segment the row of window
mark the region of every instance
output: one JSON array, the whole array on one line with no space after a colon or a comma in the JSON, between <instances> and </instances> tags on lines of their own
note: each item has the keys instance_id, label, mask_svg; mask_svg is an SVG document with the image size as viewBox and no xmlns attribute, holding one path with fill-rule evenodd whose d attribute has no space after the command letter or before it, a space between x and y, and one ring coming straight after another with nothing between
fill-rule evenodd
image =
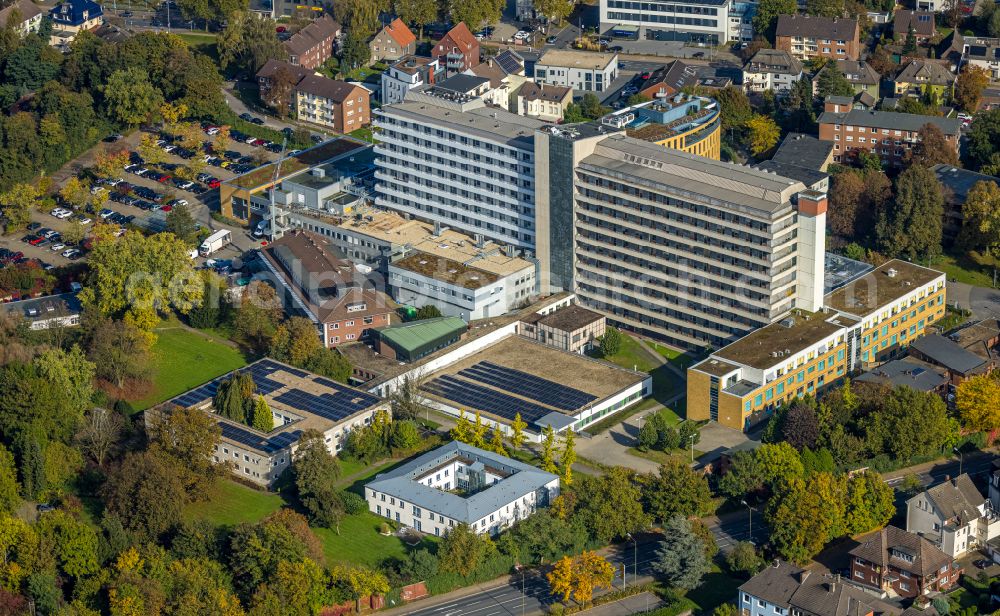
<instances>
[{"instance_id":1,"label":"row of window","mask_svg":"<svg viewBox=\"0 0 1000 616\"><path fill-rule=\"evenodd\" d=\"M411 195L413 191L407 190L405 186L394 185L390 182L381 183L381 190L376 203L381 206L386 206L403 211L408 211L434 219L440 220L452 225L463 224L467 227L466 231L473 231L479 229L485 229L491 233L491 239L495 238L501 241L517 245L522 244L534 245L534 234L520 228L509 229L484 221L478 217L472 217L439 207L426 202L418 202L400 195ZM463 205L444 199L439 199L433 203L449 205L462 209L467 209ZM393 190L399 194L389 193L386 189Z\"/></svg>"},{"instance_id":2,"label":"row of window","mask_svg":"<svg viewBox=\"0 0 1000 616\"><path fill-rule=\"evenodd\" d=\"M668 15L664 15L643 13L608 12L609 20L621 21L657 23L694 26L708 28L718 28L718 20L716 19L681 17L676 17Z\"/></svg>"},{"instance_id":3,"label":"row of window","mask_svg":"<svg viewBox=\"0 0 1000 616\"><path fill-rule=\"evenodd\" d=\"M666 4L642 2L637 2L626 0L608 0L607 7L611 8L676 13L710 15L714 16L718 15L718 9L716 8L696 5Z\"/></svg>"}]
</instances>

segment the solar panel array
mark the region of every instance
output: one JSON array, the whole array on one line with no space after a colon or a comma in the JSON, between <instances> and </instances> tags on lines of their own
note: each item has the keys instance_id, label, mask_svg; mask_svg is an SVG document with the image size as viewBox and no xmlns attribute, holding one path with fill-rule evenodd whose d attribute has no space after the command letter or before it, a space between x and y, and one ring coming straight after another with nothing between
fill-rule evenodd
<instances>
[{"instance_id":1,"label":"solar panel array","mask_svg":"<svg viewBox=\"0 0 1000 616\"><path fill-rule=\"evenodd\" d=\"M267 377L277 371L283 370L299 376L306 376L310 373L284 366L272 360L264 359L253 364L239 372L248 373L253 379L258 393L262 395L268 395L281 388L283 384ZM231 378L231 374L226 374L171 400L174 404L186 408L200 405L207 401L212 400L216 394L221 383Z\"/></svg>"},{"instance_id":2,"label":"solar panel array","mask_svg":"<svg viewBox=\"0 0 1000 616\"><path fill-rule=\"evenodd\" d=\"M302 434L302 430L297 430L281 433L269 438L264 437L251 431L232 424L220 421L218 424L221 430L222 437L261 451L271 454L281 450L298 441Z\"/></svg>"},{"instance_id":3,"label":"solar panel array","mask_svg":"<svg viewBox=\"0 0 1000 616\"><path fill-rule=\"evenodd\" d=\"M505 51L495 56L494 61L508 74L516 73L523 69L520 61L509 51Z\"/></svg>"},{"instance_id":4,"label":"solar panel array","mask_svg":"<svg viewBox=\"0 0 1000 616\"><path fill-rule=\"evenodd\" d=\"M488 361L483 361L459 372L461 376L487 384L497 388L552 407L567 411L575 411L597 399L597 397L581 391L519 370L503 367Z\"/></svg>"},{"instance_id":5,"label":"solar panel array","mask_svg":"<svg viewBox=\"0 0 1000 616\"><path fill-rule=\"evenodd\" d=\"M274 401L294 409L320 416L333 421L339 421L374 405L380 401L377 397L369 394L352 390L338 391L334 394L326 393L319 395L297 390L288 390L273 398Z\"/></svg>"},{"instance_id":6,"label":"solar panel array","mask_svg":"<svg viewBox=\"0 0 1000 616\"><path fill-rule=\"evenodd\" d=\"M515 397L450 375L443 375L424 385L424 389L433 394L452 401L463 407L480 410L508 420L513 420L516 414L520 413L523 420L532 423L553 411L548 408Z\"/></svg>"}]
</instances>

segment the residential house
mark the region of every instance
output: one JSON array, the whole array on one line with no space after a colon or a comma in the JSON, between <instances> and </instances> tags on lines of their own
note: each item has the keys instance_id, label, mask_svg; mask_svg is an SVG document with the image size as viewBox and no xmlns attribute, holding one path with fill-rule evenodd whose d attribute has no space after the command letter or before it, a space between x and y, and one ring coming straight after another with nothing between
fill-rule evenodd
<instances>
[{"instance_id":1,"label":"residential house","mask_svg":"<svg viewBox=\"0 0 1000 616\"><path fill-rule=\"evenodd\" d=\"M895 12L893 27L894 40L898 43L903 43L912 31L918 44L927 44L937 35L934 13L926 10L911 10L901 9Z\"/></svg>"},{"instance_id":2,"label":"residential house","mask_svg":"<svg viewBox=\"0 0 1000 616\"><path fill-rule=\"evenodd\" d=\"M22 36L32 32L38 32L41 25L43 15L43 11L31 0L19 0L0 10L0 27L12 27L18 31ZM10 17L16 13L18 17L18 23L9 25Z\"/></svg>"},{"instance_id":3,"label":"residential house","mask_svg":"<svg viewBox=\"0 0 1000 616\"><path fill-rule=\"evenodd\" d=\"M366 339L372 330L390 325L396 306L383 292L374 289L361 270L343 256L329 239L309 231L293 230L263 249L264 262L285 302L286 310L293 314L303 314L316 325L322 342L325 347Z\"/></svg>"},{"instance_id":4,"label":"residential house","mask_svg":"<svg viewBox=\"0 0 1000 616\"><path fill-rule=\"evenodd\" d=\"M295 87L311 72L303 67L294 65L284 61L269 59L256 75L258 83L258 91L260 99L271 107L276 107L282 103L291 109L295 109Z\"/></svg>"},{"instance_id":5,"label":"residential house","mask_svg":"<svg viewBox=\"0 0 1000 616\"><path fill-rule=\"evenodd\" d=\"M104 23L103 8L93 0L65 0L48 11L54 27L50 36L50 45L60 48L64 52L69 50L69 45L80 31L95 29Z\"/></svg>"},{"instance_id":6,"label":"residential house","mask_svg":"<svg viewBox=\"0 0 1000 616\"><path fill-rule=\"evenodd\" d=\"M375 477L365 485L364 493L370 512L421 532L441 537L457 524L465 524L476 533L494 535L549 504L559 493L559 476L505 456L456 441L452 441Z\"/></svg>"},{"instance_id":7,"label":"residential house","mask_svg":"<svg viewBox=\"0 0 1000 616\"><path fill-rule=\"evenodd\" d=\"M82 305L76 293L74 292L0 303L0 315L23 321L32 330L41 330L60 327L73 327L79 325L82 311Z\"/></svg>"},{"instance_id":8,"label":"residential house","mask_svg":"<svg viewBox=\"0 0 1000 616\"><path fill-rule=\"evenodd\" d=\"M312 21L283 43L290 64L312 70L316 69L332 56L335 42L341 33L341 25L328 15L324 15Z\"/></svg>"},{"instance_id":9,"label":"residential house","mask_svg":"<svg viewBox=\"0 0 1000 616\"><path fill-rule=\"evenodd\" d=\"M951 558L960 558L980 547L985 548L988 542L1000 535L1000 521L990 501L981 494L966 473L932 487L908 500L907 504L906 531L920 535L931 541Z\"/></svg>"},{"instance_id":10,"label":"residential house","mask_svg":"<svg viewBox=\"0 0 1000 616\"><path fill-rule=\"evenodd\" d=\"M833 144L819 140L815 137L801 133L789 133L782 141L771 159L754 165L755 168L774 173L780 176L800 181L809 189L824 193L829 191L829 175L827 171L833 157Z\"/></svg>"},{"instance_id":11,"label":"residential house","mask_svg":"<svg viewBox=\"0 0 1000 616\"><path fill-rule=\"evenodd\" d=\"M521 319L517 329L520 335L569 352L584 353L595 349L606 330L606 316L575 304L572 304L549 313L533 313Z\"/></svg>"},{"instance_id":12,"label":"residential house","mask_svg":"<svg viewBox=\"0 0 1000 616\"><path fill-rule=\"evenodd\" d=\"M973 376L990 373L996 366L996 358L989 352L978 354L968 349L964 348L956 342L938 334L933 334L916 342L911 347L911 354L919 359L944 368L947 372L950 383L956 386Z\"/></svg>"},{"instance_id":13,"label":"residential house","mask_svg":"<svg viewBox=\"0 0 1000 616\"><path fill-rule=\"evenodd\" d=\"M348 133L369 126L371 122L370 103L370 95L368 90L362 86L315 75L306 75L295 87L296 112L298 119L327 126L340 133Z\"/></svg>"},{"instance_id":14,"label":"residential house","mask_svg":"<svg viewBox=\"0 0 1000 616\"><path fill-rule=\"evenodd\" d=\"M433 58L440 60L449 74L464 72L480 63L480 45L478 40L472 33L464 22L460 22L434 44L431 54Z\"/></svg>"},{"instance_id":15,"label":"residential house","mask_svg":"<svg viewBox=\"0 0 1000 616\"><path fill-rule=\"evenodd\" d=\"M942 102L947 99L956 78L946 67L935 61L912 59L900 68L893 80L894 92L897 97L903 97L907 96L919 98L927 97L931 100Z\"/></svg>"},{"instance_id":16,"label":"residential house","mask_svg":"<svg viewBox=\"0 0 1000 616\"><path fill-rule=\"evenodd\" d=\"M869 106L873 106L879 97L879 85L882 77L865 61L843 60L837 60L835 66L845 77L852 86L856 95L866 94L870 99ZM826 70L830 70L832 66L828 64L813 77L813 90L814 94L818 93L819 76Z\"/></svg>"},{"instance_id":17,"label":"residential house","mask_svg":"<svg viewBox=\"0 0 1000 616\"><path fill-rule=\"evenodd\" d=\"M837 97L828 97L824 104L825 110L818 119L820 140L834 143L834 162L850 161L860 149L879 154L884 165L897 166L902 164L907 153L918 140L920 128L930 123L941 130L948 144L958 152L961 123L959 119L884 111L853 110L853 99L847 105Z\"/></svg>"},{"instance_id":18,"label":"residential house","mask_svg":"<svg viewBox=\"0 0 1000 616\"><path fill-rule=\"evenodd\" d=\"M952 49L961 56L962 61L981 68L987 72L992 80L1000 80L1000 38L974 37L975 36L964 37L957 29L953 34Z\"/></svg>"},{"instance_id":19,"label":"residential house","mask_svg":"<svg viewBox=\"0 0 1000 616\"><path fill-rule=\"evenodd\" d=\"M945 164L939 164L931 167L944 188L945 208L942 230L944 239L951 241L955 240L961 228L963 218L962 211L968 193L978 182L992 182L1000 186L1000 178Z\"/></svg>"},{"instance_id":20,"label":"residential house","mask_svg":"<svg viewBox=\"0 0 1000 616\"><path fill-rule=\"evenodd\" d=\"M147 427L154 425L176 408L193 408L204 412L221 431L213 448L212 461L217 464L224 464L236 478L269 489L289 468L303 432L314 429L320 433L330 454L337 455L342 449L351 431L370 425L377 412L390 412L389 403L366 391L338 383L328 378L283 363L270 358L263 358L235 371L223 375L145 412L144 417ZM220 415L214 407L214 395L221 383L232 379L236 372L249 376L254 383L257 395L261 396L272 414L273 428L265 432Z\"/></svg>"},{"instance_id":21,"label":"residential house","mask_svg":"<svg viewBox=\"0 0 1000 616\"><path fill-rule=\"evenodd\" d=\"M537 83L572 87L575 91L590 92L603 92L618 76L618 55L613 53L596 53L573 50L561 50L549 49L535 62L534 78Z\"/></svg>"},{"instance_id":22,"label":"residential house","mask_svg":"<svg viewBox=\"0 0 1000 616\"><path fill-rule=\"evenodd\" d=\"M383 106L402 102L407 92L413 89L428 85L432 85L443 78L444 72L439 60L431 58L412 55L408 55L393 63L381 76L381 92L380 101Z\"/></svg>"},{"instance_id":23,"label":"residential house","mask_svg":"<svg viewBox=\"0 0 1000 616\"><path fill-rule=\"evenodd\" d=\"M654 70L639 84L639 94L654 100L661 98L669 98L687 88L699 85L698 67L684 63L682 60L675 60L670 63Z\"/></svg>"},{"instance_id":24,"label":"residential house","mask_svg":"<svg viewBox=\"0 0 1000 616\"><path fill-rule=\"evenodd\" d=\"M490 89L484 96L486 102L516 113L518 108L516 94L523 84L530 80L525 76L524 59L513 50L505 50L494 56L489 56L479 64L467 70L465 74L489 79Z\"/></svg>"},{"instance_id":25,"label":"residential house","mask_svg":"<svg viewBox=\"0 0 1000 616\"><path fill-rule=\"evenodd\" d=\"M745 89L751 93L760 93L771 89L777 94L787 94L795 82L802 78L803 73L801 61L792 56L790 52L778 49L761 49L743 66L743 81Z\"/></svg>"},{"instance_id":26,"label":"residential house","mask_svg":"<svg viewBox=\"0 0 1000 616\"><path fill-rule=\"evenodd\" d=\"M859 545L851 550L851 582L897 597L910 598L940 592L947 592L956 585L963 571L955 560L924 537L890 525L858 539Z\"/></svg>"},{"instance_id":27,"label":"residential house","mask_svg":"<svg viewBox=\"0 0 1000 616\"><path fill-rule=\"evenodd\" d=\"M837 60L846 59L857 60L861 49L857 19L831 18L803 15L780 15L777 22L775 48L789 52L794 56L802 60L819 57L825 57Z\"/></svg>"},{"instance_id":28,"label":"residential house","mask_svg":"<svg viewBox=\"0 0 1000 616\"><path fill-rule=\"evenodd\" d=\"M527 82L516 93L517 114L550 122L558 122L562 120L565 112L572 100L573 88L566 86L559 86Z\"/></svg>"},{"instance_id":29,"label":"residential house","mask_svg":"<svg viewBox=\"0 0 1000 616\"><path fill-rule=\"evenodd\" d=\"M902 609L844 581L837 575L814 572L777 560L739 587L737 603L741 616L902 616Z\"/></svg>"},{"instance_id":30,"label":"residential house","mask_svg":"<svg viewBox=\"0 0 1000 616\"><path fill-rule=\"evenodd\" d=\"M921 361L912 357L907 357L902 359L889 361L869 371L856 376L853 380L854 383L869 383L887 385L891 387L905 386L926 393L937 393L943 397L947 395L949 381L947 376L942 369L930 363Z\"/></svg>"},{"instance_id":31,"label":"residential house","mask_svg":"<svg viewBox=\"0 0 1000 616\"><path fill-rule=\"evenodd\" d=\"M371 62L395 62L406 56L410 56L416 52L416 37L403 21L399 17L384 27L369 41L370 57Z\"/></svg>"}]
</instances>

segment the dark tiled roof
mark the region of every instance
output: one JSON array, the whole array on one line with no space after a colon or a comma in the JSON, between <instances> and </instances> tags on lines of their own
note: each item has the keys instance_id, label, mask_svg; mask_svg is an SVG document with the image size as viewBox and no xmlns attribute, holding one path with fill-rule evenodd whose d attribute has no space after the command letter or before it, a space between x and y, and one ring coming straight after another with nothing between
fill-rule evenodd
<instances>
[{"instance_id":1,"label":"dark tiled roof","mask_svg":"<svg viewBox=\"0 0 1000 616\"><path fill-rule=\"evenodd\" d=\"M275 77L280 70L284 70L291 78L292 84L298 84L306 76L311 72L302 67L278 60L270 59L266 63L258 72L256 76L259 78L271 79Z\"/></svg>"},{"instance_id":2,"label":"dark tiled roof","mask_svg":"<svg viewBox=\"0 0 1000 616\"><path fill-rule=\"evenodd\" d=\"M332 36L336 36L340 32L341 26L327 14L308 24L283 44L290 55L301 55L306 53Z\"/></svg>"},{"instance_id":3,"label":"dark tiled roof","mask_svg":"<svg viewBox=\"0 0 1000 616\"><path fill-rule=\"evenodd\" d=\"M927 37L933 36L936 31L934 13L927 11L899 10L895 13L893 30L896 37L906 37L911 27L913 28L915 35Z\"/></svg>"},{"instance_id":4,"label":"dark tiled roof","mask_svg":"<svg viewBox=\"0 0 1000 616\"><path fill-rule=\"evenodd\" d=\"M853 84L868 85L877 85L881 79L879 74L866 61L842 60L837 60L836 65L846 77L849 82Z\"/></svg>"},{"instance_id":5,"label":"dark tiled roof","mask_svg":"<svg viewBox=\"0 0 1000 616\"><path fill-rule=\"evenodd\" d=\"M342 103L353 95L355 90L364 90L364 88L343 81L335 80L320 76L310 74L306 76L297 84L296 89L299 91L318 96L334 101L336 103Z\"/></svg>"},{"instance_id":6,"label":"dark tiled roof","mask_svg":"<svg viewBox=\"0 0 1000 616\"><path fill-rule=\"evenodd\" d=\"M894 386L906 386L919 391L927 392L932 391L948 382L948 378L932 365L912 358L905 359L890 361L870 371L856 377L855 381L859 382L888 384Z\"/></svg>"},{"instance_id":7,"label":"dark tiled roof","mask_svg":"<svg viewBox=\"0 0 1000 616\"><path fill-rule=\"evenodd\" d=\"M801 133L789 133L782 141L771 160L780 163L790 164L818 171L829 161L830 155L833 150L833 144L820 140L813 136Z\"/></svg>"},{"instance_id":8,"label":"dark tiled roof","mask_svg":"<svg viewBox=\"0 0 1000 616\"><path fill-rule=\"evenodd\" d=\"M852 616L872 613L876 615L898 616L902 609L884 602L860 589L840 581L839 577L809 571L780 561L763 570L740 587L740 591L786 609L800 610L813 616Z\"/></svg>"},{"instance_id":9,"label":"dark tiled roof","mask_svg":"<svg viewBox=\"0 0 1000 616\"><path fill-rule=\"evenodd\" d=\"M757 73L768 72L795 75L799 75L802 71L802 63L788 52L783 50L771 49L761 49L749 60L745 68L746 71Z\"/></svg>"},{"instance_id":10,"label":"dark tiled roof","mask_svg":"<svg viewBox=\"0 0 1000 616\"><path fill-rule=\"evenodd\" d=\"M930 334L919 338L912 343L911 347L927 358L951 371L963 374L975 372L986 365L985 360L963 348L953 341L938 334Z\"/></svg>"},{"instance_id":11,"label":"dark tiled roof","mask_svg":"<svg viewBox=\"0 0 1000 616\"><path fill-rule=\"evenodd\" d=\"M852 556L858 557L881 566L884 570L890 565L921 577L930 575L952 563L952 558L936 547L928 540L918 535L893 526L889 526L858 539L860 544L849 552ZM912 563L893 554L896 552L912 555Z\"/></svg>"},{"instance_id":12,"label":"dark tiled roof","mask_svg":"<svg viewBox=\"0 0 1000 616\"><path fill-rule=\"evenodd\" d=\"M554 102L560 102L565 99L566 94L572 92L572 88L570 87L542 84L531 82L527 82L519 90L518 95L528 100L546 100Z\"/></svg>"},{"instance_id":13,"label":"dark tiled roof","mask_svg":"<svg viewBox=\"0 0 1000 616\"><path fill-rule=\"evenodd\" d=\"M956 203L964 203L967 193L977 183L981 181L987 181L996 183L1000 186L1000 178L963 169L944 164L938 164L932 168L941 184L949 189Z\"/></svg>"},{"instance_id":14,"label":"dark tiled roof","mask_svg":"<svg viewBox=\"0 0 1000 616\"><path fill-rule=\"evenodd\" d=\"M983 504L986 500L974 485L968 474L963 474L950 480L929 488L926 493L928 498L945 519L960 518L964 523L980 518L978 507Z\"/></svg>"},{"instance_id":15,"label":"dark tiled roof","mask_svg":"<svg viewBox=\"0 0 1000 616\"><path fill-rule=\"evenodd\" d=\"M852 110L848 112L824 112L818 119L819 124L846 124L858 126L917 132L926 124L932 124L938 127L945 135L958 136L960 131L961 121L955 118L883 111Z\"/></svg>"},{"instance_id":16,"label":"dark tiled roof","mask_svg":"<svg viewBox=\"0 0 1000 616\"><path fill-rule=\"evenodd\" d=\"M698 82L698 76L695 67L686 64L680 60L675 60L669 64L656 69L650 75L640 86L640 90L644 90L654 86L664 85L676 91L681 91L684 87L696 85Z\"/></svg>"},{"instance_id":17,"label":"dark tiled roof","mask_svg":"<svg viewBox=\"0 0 1000 616\"><path fill-rule=\"evenodd\" d=\"M948 86L955 80L955 76L945 67L937 62L929 61L925 61L913 59L901 67L894 80L895 82L924 84Z\"/></svg>"},{"instance_id":18,"label":"dark tiled roof","mask_svg":"<svg viewBox=\"0 0 1000 616\"><path fill-rule=\"evenodd\" d=\"M824 17L801 15L779 15L776 30L776 36L805 37L839 40L853 40L858 33L857 21L853 19L832 19Z\"/></svg>"}]
</instances>

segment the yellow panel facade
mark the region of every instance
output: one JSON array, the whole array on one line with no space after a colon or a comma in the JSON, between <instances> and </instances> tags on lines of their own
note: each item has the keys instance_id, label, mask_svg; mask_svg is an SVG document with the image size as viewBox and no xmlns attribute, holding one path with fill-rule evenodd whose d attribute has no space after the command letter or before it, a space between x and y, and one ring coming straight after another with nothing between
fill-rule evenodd
<instances>
[{"instance_id":1,"label":"yellow panel facade","mask_svg":"<svg viewBox=\"0 0 1000 616\"><path fill-rule=\"evenodd\" d=\"M693 420L706 420L710 419L711 378L708 374L692 370L687 371L687 405L686 418Z\"/></svg>"},{"instance_id":2,"label":"yellow panel facade","mask_svg":"<svg viewBox=\"0 0 1000 616\"><path fill-rule=\"evenodd\" d=\"M696 127L687 132L678 134L662 140L656 141L657 144L669 148L681 150L688 153L720 161L721 155L721 123L717 121L705 125Z\"/></svg>"},{"instance_id":3,"label":"yellow panel facade","mask_svg":"<svg viewBox=\"0 0 1000 616\"><path fill-rule=\"evenodd\" d=\"M880 312L871 326L862 330L860 350L862 367L866 369L886 361L907 347L915 340L926 333L926 328L944 316L945 312L945 288L943 287L906 309L891 315L890 309Z\"/></svg>"}]
</instances>

